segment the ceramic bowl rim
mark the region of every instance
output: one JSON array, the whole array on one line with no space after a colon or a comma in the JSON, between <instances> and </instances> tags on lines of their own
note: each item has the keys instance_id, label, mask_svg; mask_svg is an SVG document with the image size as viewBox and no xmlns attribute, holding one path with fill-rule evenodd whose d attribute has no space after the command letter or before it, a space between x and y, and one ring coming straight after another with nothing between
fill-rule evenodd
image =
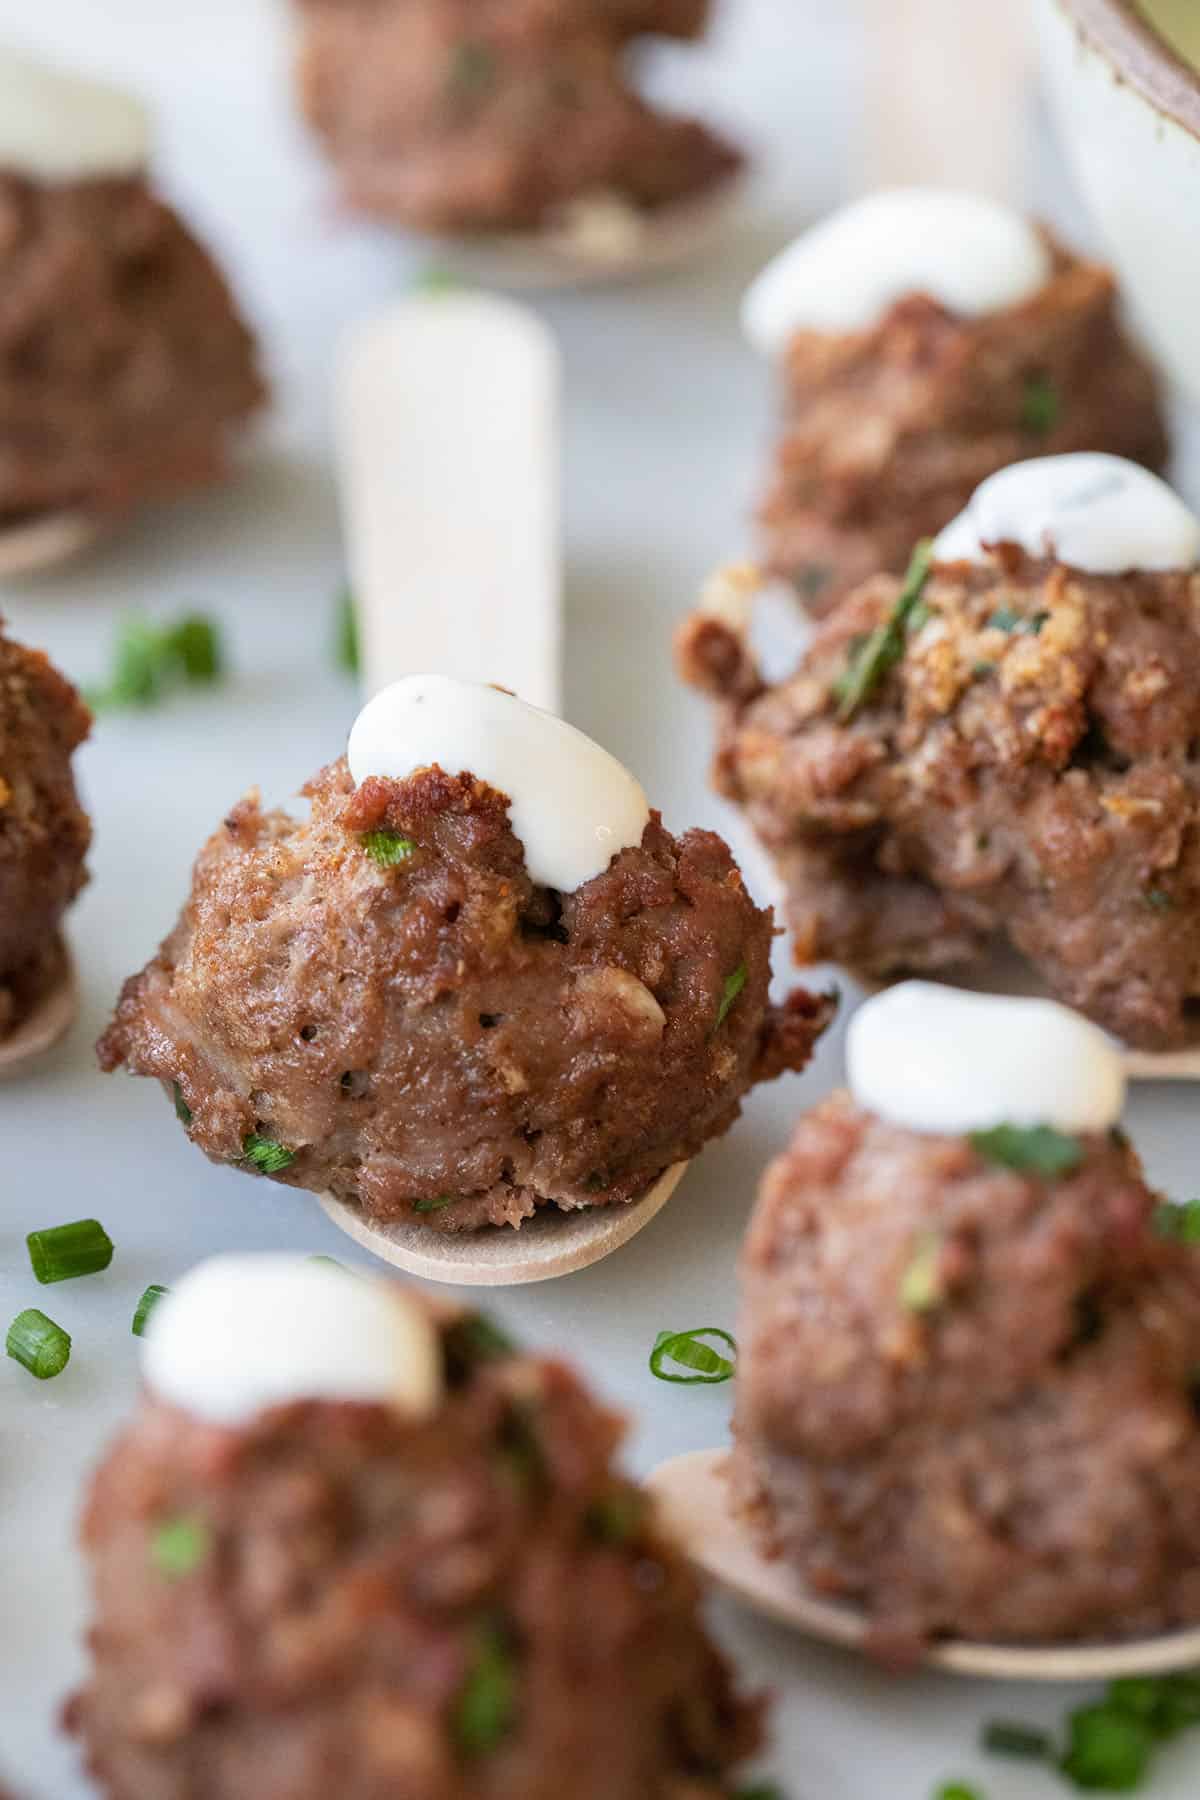
<instances>
[{"instance_id":1,"label":"ceramic bowl rim","mask_svg":"<svg viewBox=\"0 0 1200 1800\"><path fill-rule=\"evenodd\" d=\"M1155 110L1200 140L1200 71L1188 64L1157 31L1135 0L1052 0L1084 40L1107 59L1119 79L1135 90Z\"/></svg>"}]
</instances>

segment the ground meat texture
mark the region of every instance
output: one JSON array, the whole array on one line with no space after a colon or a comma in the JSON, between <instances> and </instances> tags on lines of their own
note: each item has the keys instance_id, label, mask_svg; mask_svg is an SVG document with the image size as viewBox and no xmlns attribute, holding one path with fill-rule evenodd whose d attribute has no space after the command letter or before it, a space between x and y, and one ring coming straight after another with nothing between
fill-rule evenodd
<instances>
[{"instance_id":1,"label":"ground meat texture","mask_svg":"<svg viewBox=\"0 0 1200 1800\"><path fill-rule=\"evenodd\" d=\"M79 804L71 768L72 753L87 737L92 719L76 691L52 666L43 653L22 647L5 636L0 620L0 1040L24 1018L64 973L66 958L60 934L61 918L86 881L84 862L91 835L89 819Z\"/></svg>"},{"instance_id":2,"label":"ground meat texture","mask_svg":"<svg viewBox=\"0 0 1200 1800\"><path fill-rule=\"evenodd\" d=\"M243 801L202 851L181 921L146 970L126 984L114 1022L98 1046L103 1066L155 1077L177 1090L190 1137L217 1161L240 1162L251 1133L271 1138L294 1156L276 1178L359 1203L369 1215L451 1231L521 1221L549 1200L567 1208L628 1201L731 1124L753 1082L804 1064L831 1006L799 991L780 1009L767 1003L772 916L754 907L723 841L701 830L673 839L654 814L641 842L572 894L532 886L501 795L473 780L428 769L401 783L371 778L356 790L342 761L310 783L311 823ZM368 833L399 832L414 848L402 863L382 869L367 852Z\"/></svg>"},{"instance_id":3,"label":"ground meat texture","mask_svg":"<svg viewBox=\"0 0 1200 1800\"><path fill-rule=\"evenodd\" d=\"M304 29L299 81L304 110L333 157L350 204L409 227L432 232L534 230L553 224L569 202L600 193L620 195L637 208L652 211L705 192L738 169L739 154L696 121L668 116L647 105L630 84L629 44L643 34L697 37L708 19L706 0L299 0Z\"/></svg>"},{"instance_id":4,"label":"ground meat texture","mask_svg":"<svg viewBox=\"0 0 1200 1800\"><path fill-rule=\"evenodd\" d=\"M273 1410L241 1430L212 1427L150 1398L97 1472L82 1528L94 1593L90 1681L67 1710L105 1800L411 1800L722 1800L733 1791L732 1770L759 1744L759 1708L736 1698L728 1670L700 1624L698 1587L679 1554L658 1535L646 1498L611 1467L620 1429L563 1366L514 1356L462 1368L456 1326L449 1336L452 1389L435 1420L413 1425L384 1406L314 1401Z\"/></svg>"},{"instance_id":5,"label":"ground meat texture","mask_svg":"<svg viewBox=\"0 0 1200 1800\"><path fill-rule=\"evenodd\" d=\"M1154 1228L1158 1204L1125 1140L1085 1137L1076 1170L1053 1180L998 1167L960 1138L917 1135L861 1112L843 1094L802 1119L790 1148L768 1172L745 1248L733 1483L735 1504L766 1550L795 1564L813 1589L867 1610L879 1649L894 1653L940 1635L1013 1642L1132 1638L1200 1621L1200 1430L1194 1385L1200 1365L1200 1250L1167 1240Z\"/></svg>"},{"instance_id":6,"label":"ground meat texture","mask_svg":"<svg viewBox=\"0 0 1200 1800\"><path fill-rule=\"evenodd\" d=\"M999 567L942 566L927 581L915 631L899 633L899 656L848 719L837 686L848 668L860 667L865 636L893 614L900 585L887 576L861 587L826 620L796 673L772 690L762 687L738 625L708 613L693 616L680 637L684 676L725 698L716 781L739 803L778 863L799 961L835 960L872 978L969 964L1007 939L1055 995L1139 1047L1167 1050L1200 1035L1200 692L1192 675L1200 657L1200 577L1186 573L1095 577L1024 557L1009 546Z\"/></svg>"},{"instance_id":7,"label":"ground meat texture","mask_svg":"<svg viewBox=\"0 0 1200 1800\"><path fill-rule=\"evenodd\" d=\"M211 481L224 472L230 429L264 399L252 344L219 270L177 217L138 179L104 179L46 186L0 170L0 521L67 507L105 513Z\"/></svg>"},{"instance_id":8,"label":"ground meat texture","mask_svg":"<svg viewBox=\"0 0 1200 1800\"><path fill-rule=\"evenodd\" d=\"M1107 451L1160 469L1168 448L1156 377L1121 329L1115 285L1108 271L1054 247L1054 275L1032 299L975 320L954 315L928 296L914 295L895 304L874 329L839 335L805 331L794 336L784 363L785 417L761 520L771 570L795 583L805 605L824 615L859 582L882 571L901 572L919 538L934 535L962 510L982 480L1016 460L1075 451Z\"/></svg>"}]
</instances>

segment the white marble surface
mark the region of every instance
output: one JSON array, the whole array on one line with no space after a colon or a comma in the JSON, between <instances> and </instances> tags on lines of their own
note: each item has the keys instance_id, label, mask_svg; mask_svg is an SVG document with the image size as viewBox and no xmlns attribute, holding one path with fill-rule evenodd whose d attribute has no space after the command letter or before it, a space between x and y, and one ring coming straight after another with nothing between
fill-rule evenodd
<instances>
[{"instance_id":1,"label":"white marble surface","mask_svg":"<svg viewBox=\"0 0 1200 1800\"><path fill-rule=\"evenodd\" d=\"M169 187L224 251L268 344L280 405L236 489L167 512L72 573L0 592L11 626L85 680L102 673L114 617L124 607L209 609L225 624L237 673L217 694L181 698L159 713L104 719L80 766L97 827L92 881L71 928L84 973L84 1017L69 1043L30 1078L0 1089L0 1317L39 1301L75 1335L75 1359L62 1379L40 1388L12 1362L0 1363L0 1765L22 1800L85 1800L75 1756L55 1731L54 1708L79 1673L82 1589L71 1533L82 1477L134 1397L137 1364L128 1320L146 1282L174 1280L196 1258L223 1248L292 1247L342 1254L344 1242L304 1196L216 1169L188 1149L161 1097L146 1084L98 1076L89 1051L123 977L143 961L176 913L194 851L230 802L253 781L281 799L339 748L356 700L328 659L332 601L343 567L329 462L326 383L338 326L402 284L415 261L399 244L340 222L289 109L282 14L267 0L213 0L204 8L163 7L158 0L56 0L39 10L0 0L0 32L142 85L162 108L161 165ZM712 563L739 549L767 413L766 375L735 335L736 300L744 280L793 223L842 197L855 109L855 20L820 0L733 0L717 56L668 59L667 77L699 88L756 135L769 159L738 236L707 266L643 289L557 299L543 310L563 338L568 370L568 713L634 767L671 825L736 825L707 789L705 708L674 686L667 661L670 626ZM531 1345L569 1350L631 1417L633 1467L722 1439L728 1393L660 1387L644 1364L657 1329L732 1321L736 1248L762 1163L783 1144L795 1113L838 1080L841 1036L833 1035L812 1074L758 1094L735 1133L704 1155L665 1214L611 1262L553 1285L502 1296L495 1309ZM923 1800L948 1776L974 1779L992 1800L1048 1800L1062 1788L1020 1765L987 1763L973 1748L980 1720L998 1713L1051 1721L1069 1696L922 1678L899 1683L716 1603L713 1617L748 1679L778 1693L771 1770L791 1800ZM95 1212L118 1244L109 1274L43 1293L28 1274L22 1237L32 1227ZM1155 1178L1181 1197L1193 1189L1194 1102L1184 1090L1140 1090L1130 1116ZM1195 1796L1200 1751L1179 1745L1151 1789L1158 1800Z\"/></svg>"}]
</instances>

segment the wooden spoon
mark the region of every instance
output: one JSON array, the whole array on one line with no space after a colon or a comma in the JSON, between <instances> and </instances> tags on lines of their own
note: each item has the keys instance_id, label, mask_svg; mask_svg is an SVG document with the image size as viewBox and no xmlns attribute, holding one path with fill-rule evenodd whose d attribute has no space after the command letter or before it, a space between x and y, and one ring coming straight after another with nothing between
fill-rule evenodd
<instances>
[{"instance_id":1,"label":"wooden spoon","mask_svg":"<svg viewBox=\"0 0 1200 1800\"><path fill-rule=\"evenodd\" d=\"M561 612L559 356L552 336L531 312L513 302L479 293L412 295L350 334L337 373L336 424L351 578L357 600L366 687L371 694L405 674L431 671L507 687L525 699L556 713L561 707ZM548 1206L519 1229L491 1227L457 1236L406 1224L380 1224L328 1194L320 1198L326 1213L358 1243L410 1274L465 1285L513 1285L557 1277L606 1257L649 1223L673 1193L686 1165L675 1165L634 1202L567 1212Z\"/></svg>"},{"instance_id":2,"label":"wooden spoon","mask_svg":"<svg viewBox=\"0 0 1200 1800\"><path fill-rule=\"evenodd\" d=\"M536 233L431 240L431 249L444 267L473 281L517 291L554 291L626 281L680 267L701 257L724 237L745 190L745 179L734 174L707 193L652 214L641 213L616 196L598 195L578 201L558 228Z\"/></svg>"},{"instance_id":3,"label":"wooden spoon","mask_svg":"<svg viewBox=\"0 0 1200 1800\"><path fill-rule=\"evenodd\" d=\"M19 1075L27 1063L52 1048L65 1034L75 1020L78 1010L78 986L74 966L68 953L64 951L64 965L60 979L16 1029L0 1039L0 1081Z\"/></svg>"},{"instance_id":4,"label":"wooden spoon","mask_svg":"<svg viewBox=\"0 0 1200 1800\"><path fill-rule=\"evenodd\" d=\"M76 557L105 535L107 527L104 521L85 512L51 513L0 529L0 579L15 579L35 574Z\"/></svg>"},{"instance_id":5,"label":"wooden spoon","mask_svg":"<svg viewBox=\"0 0 1200 1800\"><path fill-rule=\"evenodd\" d=\"M784 1561L766 1559L728 1506L724 1451L703 1451L677 1457L656 1469L645 1484L658 1502L663 1524L701 1571L759 1611L805 1634L842 1647L867 1649L871 1626L861 1611L814 1597ZM1105 1681L1121 1677L1159 1674L1200 1664L1200 1629L1187 1628L1149 1639L1104 1645L1023 1646L954 1640L930 1643L923 1659L928 1666L971 1677L1049 1682Z\"/></svg>"}]
</instances>

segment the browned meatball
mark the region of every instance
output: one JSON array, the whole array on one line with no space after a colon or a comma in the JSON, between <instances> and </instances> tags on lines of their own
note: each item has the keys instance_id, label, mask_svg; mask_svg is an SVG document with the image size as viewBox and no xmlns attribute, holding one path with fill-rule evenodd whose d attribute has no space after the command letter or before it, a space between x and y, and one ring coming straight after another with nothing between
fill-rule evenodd
<instances>
[{"instance_id":1,"label":"browned meatball","mask_svg":"<svg viewBox=\"0 0 1200 1800\"><path fill-rule=\"evenodd\" d=\"M654 814L640 846L622 851L603 874L562 896L531 884L504 797L474 780L428 769L401 783L372 778L356 790L342 761L311 782L312 822L261 812L254 795L240 804L202 852L181 921L146 970L129 981L99 1049L102 1063L174 1084L191 1138L217 1161L242 1162L252 1135L285 1147L265 1171L297 1186L331 1191L381 1220L408 1219L445 1232L523 1220L548 1201L570 1209L627 1201L732 1124L752 1083L806 1063L831 1004L797 991L782 1009L767 1003L772 915L753 906L724 842L702 830L674 840ZM381 868L368 852L370 832L396 831L415 847L397 866Z\"/></svg>"},{"instance_id":2,"label":"browned meatball","mask_svg":"<svg viewBox=\"0 0 1200 1800\"><path fill-rule=\"evenodd\" d=\"M74 688L55 670L44 653L24 648L4 635L0 620L0 1040L21 1021L63 974L66 959L59 928L67 907L85 884L84 860L91 840L90 823L78 800L71 767L72 754L88 735L92 718Z\"/></svg>"},{"instance_id":3,"label":"browned meatball","mask_svg":"<svg viewBox=\"0 0 1200 1800\"><path fill-rule=\"evenodd\" d=\"M643 32L695 37L707 22L706 0L299 0L304 29L300 79L303 109L331 152L350 204L417 229L438 232L537 229L553 223L569 202L598 194L614 194L649 212L709 190L739 167L739 154L696 121L666 116L648 105L629 84L628 41Z\"/></svg>"},{"instance_id":4,"label":"browned meatball","mask_svg":"<svg viewBox=\"0 0 1200 1800\"><path fill-rule=\"evenodd\" d=\"M1121 1138L1082 1138L1078 1166L1056 1180L1014 1171L987 1160L964 1138L919 1135L882 1122L837 1095L801 1121L789 1151L769 1170L744 1252L734 1486L736 1503L765 1547L796 1565L812 1588L866 1609L881 1647L896 1650L943 1633L994 1642L1133 1637L1200 1620L1200 1431L1194 1386L1200 1366L1200 1249L1165 1240L1155 1228L1158 1209L1135 1154Z\"/></svg>"},{"instance_id":5,"label":"browned meatball","mask_svg":"<svg viewBox=\"0 0 1200 1800\"><path fill-rule=\"evenodd\" d=\"M759 1708L736 1698L726 1665L703 1632L696 1584L677 1552L658 1535L646 1499L611 1466L621 1430L562 1365L507 1355L481 1321L459 1320L444 1336L451 1391L434 1419L417 1425L382 1405L311 1401L274 1409L236 1430L207 1424L151 1398L110 1451L93 1484L82 1527L93 1587L92 1675L67 1712L106 1800L374 1800L683 1800L721 1800L733 1790L732 1770L759 1744Z\"/></svg>"},{"instance_id":6,"label":"browned meatball","mask_svg":"<svg viewBox=\"0 0 1200 1800\"><path fill-rule=\"evenodd\" d=\"M737 626L699 613L685 625L679 651L684 676L725 696L717 785L740 804L779 865L799 961L836 960L871 977L963 965L1006 937L1057 996L1139 1047L1163 1050L1200 1035L1200 686L1200 577L1190 573L1087 575L1003 549L1001 567L940 566L925 585L915 630L897 630L894 663L877 661L878 677L851 707L846 677L864 672L869 634L892 618L900 588L889 576L862 586L826 620L796 673L773 689L763 688Z\"/></svg>"},{"instance_id":7,"label":"browned meatball","mask_svg":"<svg viewBox=\"0 0 1200 1800\"><path fill-rule=\"evenodd\" d=\"M210 481L224 473L229 430L265 398L250 338L218 269L174 213L138 179L105 179L46 185L0 171L0 520L66 507L106 513Z\"/></svg>"},{"instance_id":8,"label":"browned meatball","mask_svg":"<svg viewBox=\"0 0 1200 1800\"><path fill-rule=\"evenodd\" d=\"M791 342L784 364L785 416L771 486L760 513L771 571L793 581L811 611L824 615L859 582L882 571L901 573L917 541L940 530L965 507L978 484L1004 466L1034 456L1086 450L1113 452L1157 469L1166 461L1168 446L1156 377L1121 329L1115 285L1109 271L1054 246L1054 276L1032 299L980 318L962 318L927 296L913 295L895 304L873 329L843 334L800 331Z\"/></svg>"}]
</instances>

